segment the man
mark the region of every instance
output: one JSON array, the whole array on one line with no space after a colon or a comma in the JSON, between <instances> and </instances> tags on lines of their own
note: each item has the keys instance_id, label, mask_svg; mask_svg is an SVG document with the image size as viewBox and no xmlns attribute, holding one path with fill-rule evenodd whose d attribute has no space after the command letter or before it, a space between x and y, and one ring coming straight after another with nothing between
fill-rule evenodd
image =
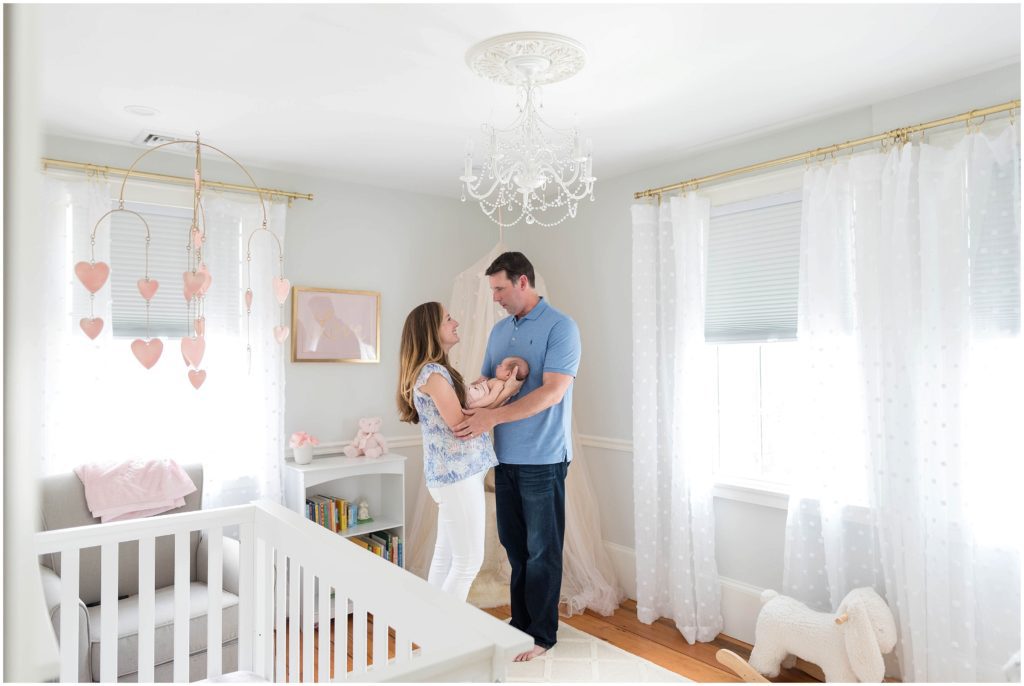
<instances>
[{"instance_id":1,"label":"man","mask_svg":"<svg viewBox=\"0 0 1024 686\"><path fill-rule=\"evenodd\" d=\"M510 251L498 256L486 271L494 298L511 316L498 322L491 331L482 368L484 377L494 377L496 366L509 355L524 358L531 369L515 402L496 409L464 410L469 417L455 428L456 435L463 440L494 429L495 450L500 464L495 469L497 531L511 564L511 625L533 636L535 648L517 656L515 661L528 661L544 653L556 643L559 598L561 589L564 524L565 479L572 456L571 425L572 385L580 363L581 347L577 324L536 294L534 268L524 254Z\"/></svg>"}]
</instances>

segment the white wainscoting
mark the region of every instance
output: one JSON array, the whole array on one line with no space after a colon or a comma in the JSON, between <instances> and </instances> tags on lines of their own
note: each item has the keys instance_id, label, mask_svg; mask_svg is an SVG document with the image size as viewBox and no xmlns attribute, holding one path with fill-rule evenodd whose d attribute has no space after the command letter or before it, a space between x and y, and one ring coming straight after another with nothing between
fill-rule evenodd
<instances>
[{"instance_id":1,"label":"white wainscoting","mask_svg":"<svg viewBox=\"0 0 1024 686\"><path fill-rule=\"evenodd\" d=\"M632 453L632 441L587 435L579 435L579 441L585 447L594 447L628 453ZM389 449L398 448L420 447L422 443L421 433L392 437L385 436ZM350 440L340 440L336 441L323 442L314 449L314 456L339 454L345 446L349 445ZM292 457L292 453L288 450L288 456Z\"/></svg>"},{"instance_id":2,"label":"white wainscoting","mask_svg":"<svg viewBox=\"0 0 1024 686\"><path fill-rule=\"evenodd\" d=\"M722 598L723 634L753 645L756 619L761 607L760 596L762 589L725 577L720 577ZM628 597L636 599L635 551L627 547L606 541L604 543L619 579Z\"/></svg>"}]
</instances>

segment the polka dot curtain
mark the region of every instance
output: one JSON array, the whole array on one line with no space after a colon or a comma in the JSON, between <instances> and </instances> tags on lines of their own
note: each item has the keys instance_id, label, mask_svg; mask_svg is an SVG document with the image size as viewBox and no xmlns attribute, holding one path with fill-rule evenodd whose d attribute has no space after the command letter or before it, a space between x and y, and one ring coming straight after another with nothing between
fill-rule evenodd
<instances>
[{"instance_id":1,"label":"polka dot curtain","mask_svg":"<svg viewBox=\"0 0 1024 686\"><path fill-rule=\"evenodd\" d=\"M1002 666L1020 646L1020 460L1022 453L1021 410L1024 405L1024 354L1020 334L1020 215L1019 140L1016 125L1005 123L963 134L943 144L908 143L883 152L869 152L807 171L804 182L799 330L808 370L799 380L804 407L798 454L802 477L790 502L787 526L785 592L821 610L832 609L851 588L870 585L884 595L898 620L900 638L890 673L909 681L973 682L1003 680Z\"/></svg>"},{"instance_id":2,"label":"polka dot curtain","mask_svg":"<svg viewBox=\"0 0 1024 686\"><path fill-rule=\"evenodd\" d=\"M719 582L715 557L712 471L718 426L709 398L715 397L715 348L704 343L704 284L710 204L706 198L693 194L664 201L661 205L637 204L632 207L633 231L632 289L633 320L633 419L637 613L640 620L648 624L661 617L672 618L687 642L711 641L722 629Z\"/></svg>"}]
</instances>

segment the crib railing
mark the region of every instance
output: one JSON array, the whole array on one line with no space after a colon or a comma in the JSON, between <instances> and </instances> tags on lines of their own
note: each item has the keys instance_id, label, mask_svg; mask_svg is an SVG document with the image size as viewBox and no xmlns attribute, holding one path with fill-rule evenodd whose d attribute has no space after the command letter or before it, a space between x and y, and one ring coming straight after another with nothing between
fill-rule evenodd
<instances>
[{"instance_id":1,"label":"crib railing","mask_svg":"<svg viewBox=\"0 0 1024 686\"><path fill-rule=\"evenodd\" d=\"M276 504L262 501L248 505L37 533L37 553L61 555L60 682L79 681L78 593L80 550L97 546L101 548L100 681L117 681L118 620L117 583L119 543L139 541L139 601L138 681L154 681L154 542L158 536L175 537L173 680L178 683L189 681L189 596L190 534L200 530L208 539L207 677L222 674L222 614L212 609L222 607L222 534L226 528L237 527L239 538L238 670L252 672L271 681L489 681L502 680L512 656L533 644L526 635L425 583L420 579L360 547L340 541L337 535ZM335 617L332 656L331 621Z\"/></svg>"}]
</instances>

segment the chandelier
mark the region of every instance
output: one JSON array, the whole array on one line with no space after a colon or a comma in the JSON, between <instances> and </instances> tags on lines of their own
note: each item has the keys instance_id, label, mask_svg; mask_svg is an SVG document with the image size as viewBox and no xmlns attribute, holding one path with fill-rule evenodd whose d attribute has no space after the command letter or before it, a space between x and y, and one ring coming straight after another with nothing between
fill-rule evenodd
<instances>
[{"instance_id":1,"label":"chandelier","mask_svg":"<svg viewBox=\"0 0 1024 686\"><path fill-rule=\"evenodd\" d=\"M478 75L517 88L519 116L509 128L497 128L487 124L481 125L488 150L482 164L475 167L472 139L467 143L464 172L461 178L463 203L468 196L478 201L485 215L501 227L509 227L521 222L549 227L576 216L579 201L588 196L592 202L595 178L592 174L591 141L582 141L577 128L558 129L548 124L539 114L542 107L541 86L567 79L582 70L586 56L582 45L567 37L548 33L527 32L500 35L473 46L466 54L467 65Z\"/></svg>"}]
</instances>

